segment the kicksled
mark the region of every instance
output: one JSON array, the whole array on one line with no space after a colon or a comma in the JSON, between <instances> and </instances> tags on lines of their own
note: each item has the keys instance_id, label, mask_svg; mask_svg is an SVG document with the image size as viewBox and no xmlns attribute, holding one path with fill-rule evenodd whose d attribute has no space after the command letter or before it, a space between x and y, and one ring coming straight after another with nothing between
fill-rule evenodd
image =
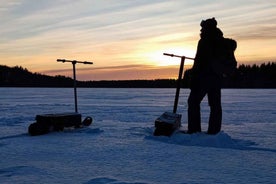
<instances>
[{"instance_id":1,"label":"kicksled","mask_svg":"<svg viewBox=\"0 0 276 184\"><path fill-rule=\"evenodd\" d=\"M82 122L82 119L81 114L77 113L59 113L61 114L56 113L58 114L46 114L36 115L36 122L31 124L30 125L28 129L29 134L33 136L46 134L55 131L62 131L66 128L80 128L87 127L91 125L93 120L92 118L88 116Z\"/></svg>"},{"instance_id":2,"label":"kicksled","mask_svg":"<svg viewBox=\"0 0 276 184\"><path fill-rule=\"evenodd\" d=\"M193 60L193 58L171 54L164 53L164 55L173 57L177 57L181 58L180 69L179 67L179 72L176 89L173 112L164 112L161 116L156 119L154 125L155 125L154 136L171 136L177 129L178 131L181 126L181 119L182 115L176 113L177 111L179 96L181 84L182 74L183 76L184 65L185 59L189 59Z\"/></svg>"},{"instance_id":3,"label":"kicksled","mask_svg":"<svg viewBox=\"0 0 276 184\"><path fill-rule=\"evenodd\" d=\"M35 122L29 125L28 129L28 133L32 136L34 136L46 134L55 131L62 131L66 128L81 128L86 127L91 125L93 120L90 116L86 117L82 122L82 116L79 112L78 114L77 99L76 78L75 65L76 63L89 64L93 64L92 62L84 61L69 60L61 59L56 60L59 62L71 62L73 66L74 88L74 96L75 108L75 112L64 113L44 114L36 115Z\"/></svg>"}]
</instances>

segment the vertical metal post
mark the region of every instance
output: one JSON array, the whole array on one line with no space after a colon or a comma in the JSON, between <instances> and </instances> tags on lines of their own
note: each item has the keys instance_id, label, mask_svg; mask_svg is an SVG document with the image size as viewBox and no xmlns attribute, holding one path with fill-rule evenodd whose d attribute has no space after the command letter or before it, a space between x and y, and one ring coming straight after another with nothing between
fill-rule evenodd
<instances>
[{"instance_id":1,"label":"vertical metal post","mask_svg":"<svg viewBox=\"0 0 276 184\"><path fill-rule=\"evenodd\" d=\"M175 98L174 105L173 113L176 113L178 104L179 95L181 84L182 74L183 76L184 63L185 59L189 59L194 60L194 58L187 57L183 56L175 55L173 54L163 53L163 55L174 57L178 57L181 58L181 62L180 66L178 79L177 81L177 85Z\"/></svg>"},{"instance_id":2,"label":"vertical metal post","mask_svg":"<svg viewBox=\"0 0 276 184\"><path fill-rule=\"evenodd\" d=\"M181 81L183 73L184 65L185 58L183 55L181 58L181 62L180 66L178 79L177 81L177 85L175 99L174 104L173 113L176 113L177 111L179 96L181 84Z\"/></svg>"},{"instance_id":3,"label":"vertical metal post","mask_svg":"<svg viewBox=\"0 0 276 184\"><path fill-rule=\"evenodd\" d=\"M72 61L73 68L73 72L74 84L74 94L75 108L75 112L77 113L78 112L77 101L77 96L76 81L76 74L75 67L76 61Z\"/></svg>"}]
</instances>

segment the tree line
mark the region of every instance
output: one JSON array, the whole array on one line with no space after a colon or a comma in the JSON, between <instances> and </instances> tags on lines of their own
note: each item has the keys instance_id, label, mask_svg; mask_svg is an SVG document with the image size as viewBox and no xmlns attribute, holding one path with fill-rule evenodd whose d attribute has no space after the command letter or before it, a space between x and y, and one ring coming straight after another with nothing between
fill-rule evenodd
<instances>
[{"instance_id":1,"label":"tree line","mask_svg":"<svg viewBox=\"0 0 276 184\"><path fill-rule=\"evenodd\" d=\"M225 88L276 88L276 62L270 62L259 65L245 65L243 64L238 67L236 71L233 75L226 77L222 78L222 87ZM20 66L10 67L4 65L0 65L0 87L73 87L73 80L72 78L59 75L55 76L51 76L45 75L38 73L33 73L24 68ZM156 79L154 80L127 80L93 81L77 81L77 86L80 87L109 88L176 88L176 79ZM181 84L183 88L188 88L190 83L191 73L191 69L185 71Z\"/></svg>"}]
</instances>

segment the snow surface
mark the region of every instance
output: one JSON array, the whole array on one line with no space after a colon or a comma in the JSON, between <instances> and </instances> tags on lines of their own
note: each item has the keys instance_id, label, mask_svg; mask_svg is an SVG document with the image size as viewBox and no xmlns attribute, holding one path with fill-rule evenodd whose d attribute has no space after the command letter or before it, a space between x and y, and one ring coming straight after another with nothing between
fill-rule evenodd
<instances>
[{"instance_id":1,"label":"snow surface","mask_svg":"<svg viewBox=\"0 0 276 184\"><path fill-rule=\"evenodd\" d=\"M56 132L45 135L32 137L27 134L28 125L33 122L36 114L74 112L73 89L53 88L0 88L0 158L0 184L9 183L15 184L34 183L99 184L103 183L114 184L166 184L235 183L244 184L261 183L276 184L276 89L226 89L222 91L223 113L223 131L217 135L207 135L203 133L189 135L176 132L172 137L153 137L154 120L166 111L172 111L175 89L78 89L78 99L79 111L84 116L92 116L94 120L93 124L88 128L74 130L69 128L63 132ZM187 123L187 103L188 89L182 89L180 96L178 112L182 114L182 125L185 130ZM205 132L208 126L209 107L205 98L202 104L202 127Z\"/></svg>"}]
</instances>

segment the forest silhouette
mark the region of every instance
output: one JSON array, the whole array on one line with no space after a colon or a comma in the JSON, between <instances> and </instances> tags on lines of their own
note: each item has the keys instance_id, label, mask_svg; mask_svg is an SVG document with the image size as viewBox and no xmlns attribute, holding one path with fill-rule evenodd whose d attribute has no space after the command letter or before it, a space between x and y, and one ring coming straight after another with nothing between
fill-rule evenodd
<instances>
[{"instance_id":1,"label":"forest silhouette","mask_svg":"<svg viewBox=\"0 0 276 184\"><path fill-rule=\"evenodd\" d=\"M269 62L258 65L245 65L243 64L238 67L236 71L233 75L226 77L222 78L222 88L276 88L276 62ZM21 66L10 67L4 65L0 65L0 87L73 87L73 79L69 77L59 75L55 76L51 76L45 75L38 73L33 73L29 71ZM176 79L156 79L154 80L109 80L97 81L77 81L77 87L98 88L176 88ZM191 69L185 71L184 76L181 83L181 88L188 88L189 86L191 74Z\"/></svg>"}]
</instances>

